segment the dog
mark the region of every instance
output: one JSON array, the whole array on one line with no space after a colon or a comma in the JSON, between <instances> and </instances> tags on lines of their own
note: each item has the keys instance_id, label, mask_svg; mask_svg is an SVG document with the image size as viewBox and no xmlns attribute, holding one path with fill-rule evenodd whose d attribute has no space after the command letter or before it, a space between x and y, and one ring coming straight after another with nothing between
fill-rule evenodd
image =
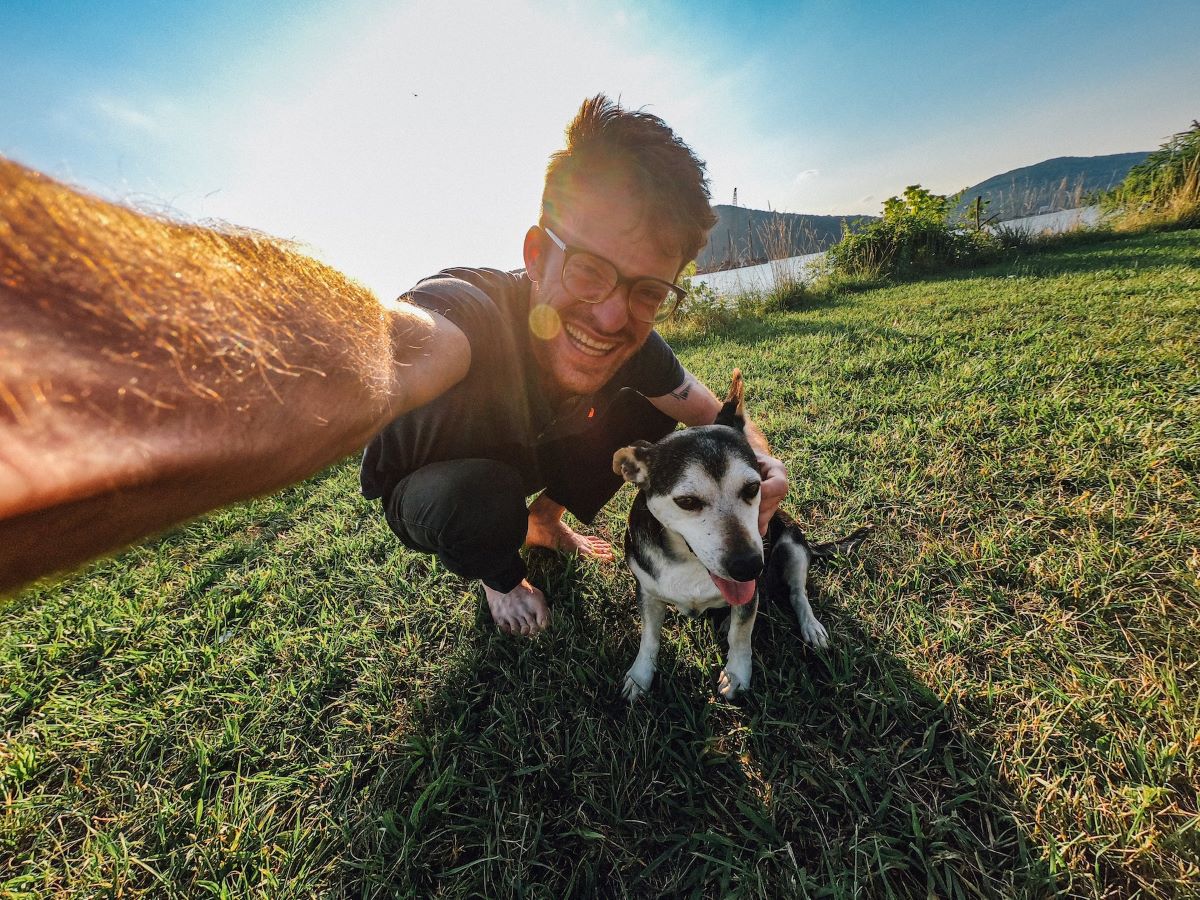
<instances>
[{"instance_id":1,"label":"dog","mask_svg":"<svg viewBox=\"0 0 1200 900\"><path fill-rule=\"evenodd\" d=\"M829 633L812 611L805 582L811 562L851 552L869 531L865 527L838 541L810 545L795 521L780 509L770 520L765 542L758 529L761 479L754 452L745 436L744 383L740 370L734 369L730 391L714 424L675 431L654 445L641 440L614 453L613 471L640 489L630 510L624 542L625 559L635 578L642 623L640 650L624 681L623 695L631 702L649 690L655 671L662 627L668 605L687 615L725 606L730 608L727 661L718 681L719 694L730 701L750 686L752 665L751 635L758 611L760 585L766 597L788 596L806 643L821 649L829 644Z\"/></svg>"}]
</instances>

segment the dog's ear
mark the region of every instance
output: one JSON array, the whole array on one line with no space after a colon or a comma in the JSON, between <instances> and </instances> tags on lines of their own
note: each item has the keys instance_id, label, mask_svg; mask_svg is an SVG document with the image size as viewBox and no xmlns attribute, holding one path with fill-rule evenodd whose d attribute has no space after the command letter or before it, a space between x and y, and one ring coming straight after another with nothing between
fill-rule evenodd
<instances>
[{"instance_id":1,"label":"dog's ear","mask_svg":"<svg viewBox=\"0 0 1200 900\"><path fill-rule=\"evenodd\" d=\"M643 439L617 451L613 458L613 469L615 473L623 477L626 481L642 487L648 482L648 461L651 444Z\"/></svg>"},{"instance_id":2,"label":"dog's ear","mask_svg":"<svg viewBox=\"0 0 1200 900\"><path fill-rule=\"evenodd\" d=\"M735 368L732 375L732 380L729 392L718 415L715 420L714 424L723 425L734 428L740 431L745 428L744 397L744 382L740 369Z\"/></svg>"}]
</instances>

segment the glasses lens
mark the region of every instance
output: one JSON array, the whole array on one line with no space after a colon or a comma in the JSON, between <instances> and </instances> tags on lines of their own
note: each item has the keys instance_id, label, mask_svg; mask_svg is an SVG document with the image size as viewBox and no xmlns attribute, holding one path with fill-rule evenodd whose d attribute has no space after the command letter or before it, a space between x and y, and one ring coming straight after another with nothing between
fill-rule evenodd
<instances>
[{"instance_id":1,"label":"glasses lens","mask_svg":"<svg viewBox=\"0 0 1200 900\"><path fill-rule=\"evenodd\" d=\"M613 266L605 260L585 252L575 252L568 259L563 271L563 283L568 292L578 299L589 302L596 302L608 296L617 283L618 274Z\"/></svg>"},{"instance_id":2,"label":"glasses lens","mask_svg":"<svg viewBox=\"0 0 1200 900\"><path fill-rule=\"evenodd\" d=\"M642 322L653 323L665 320L674 309L676 295L671 285L656 279L645 279L637 281L631 288L629 299L632 316Z\"/></svg>"}]
</instances>

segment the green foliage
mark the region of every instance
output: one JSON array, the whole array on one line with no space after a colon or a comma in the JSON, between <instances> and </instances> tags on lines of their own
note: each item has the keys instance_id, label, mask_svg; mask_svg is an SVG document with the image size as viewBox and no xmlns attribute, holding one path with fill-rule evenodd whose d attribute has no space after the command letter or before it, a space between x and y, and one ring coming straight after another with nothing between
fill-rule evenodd
<instances>
[{"instance_id":1,"label":"green foliage","mask_svg":"<svg viewBox=\"0 0 1200 900\"><path fill-rule=\"evenodd\" d=\"M659 327L660 333L672 337L700 334L724 327L747 317L761 317L778 312L798 310L810 305L817 293L802 280L778 273L770 290L749 292L732 296L720 294L707 283L693 280L697 267L694 262L686 266L678 282L688 293L686 298L670 319Z\"/></svg>"},{"instance_id":2,"label":"green foliage","mask_svg":"<svg viewBox=\"0 0 1200 900\"><path fill-rule=\"evenodd\" d=\"M678 329L680 323L688 323L689 327L702 330L727 321L731 311L729 302L723 298L707 283L693 280L697 267L694 261L686 266L678 282L687 292L686 297L672 317L672 325Z\"/></svg>"},{"instance_id":3,"label":"green foliage","mask_svg":"<svg viewBox=\"0 0 1200 900\"><path fill-rule=\"evenodd\" d=\"M1200 227L1200 121L1193 121L1190 128L1174 135L1142 163L1132 168L1123 183L1101 199L1102 206L1133 223L1144 224L1146 220L1161 219L1160 223L1180 227Z\"/></svg>"},{"instance_id":4,"label":"green foliage","mask_svg":"<svg viewBox=\"0 0 1200 900\"><path fill-rule=\"evenodd\" d=\"M950 215L959 197L935 194L919 185L906 187L902 197L891 197L883 204L883 218L854 233L844 227L842 239L827 252L827 263L831 276L854 278L908 278L952 267L979 263L995 255L996 245L986 231L969 232L951 225Z\"/></svg>"}]
</instances>

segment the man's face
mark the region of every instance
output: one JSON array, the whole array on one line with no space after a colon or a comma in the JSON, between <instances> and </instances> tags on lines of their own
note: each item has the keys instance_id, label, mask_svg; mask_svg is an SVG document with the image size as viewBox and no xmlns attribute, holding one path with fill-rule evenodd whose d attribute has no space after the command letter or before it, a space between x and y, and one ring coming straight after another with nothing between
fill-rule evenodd
<instances>
[{"instance_id":1,"label":"man's face","mask_svg":"<svg viewBox=\"0 0 1200 900\"><path fill-rule=\"evenodd\" d=\"M543 373L546 388L561 395L589 394L601 388L642 345L654 326L629 317L628 285L622 285L600 303L584 303L568 295L561 282L563 252L539 229L532 229L526 238L525 257L528 273L536 283L531 295L531 321L534 355ZM582 190L575 194L569 209L563 209L550 227L567 245L583 248L612 262L625 277L647 276L673 282L683 263L679 255L665 252L646 226L642 203L624 188L613 190Z\"/></svg>"}]
</instances>

